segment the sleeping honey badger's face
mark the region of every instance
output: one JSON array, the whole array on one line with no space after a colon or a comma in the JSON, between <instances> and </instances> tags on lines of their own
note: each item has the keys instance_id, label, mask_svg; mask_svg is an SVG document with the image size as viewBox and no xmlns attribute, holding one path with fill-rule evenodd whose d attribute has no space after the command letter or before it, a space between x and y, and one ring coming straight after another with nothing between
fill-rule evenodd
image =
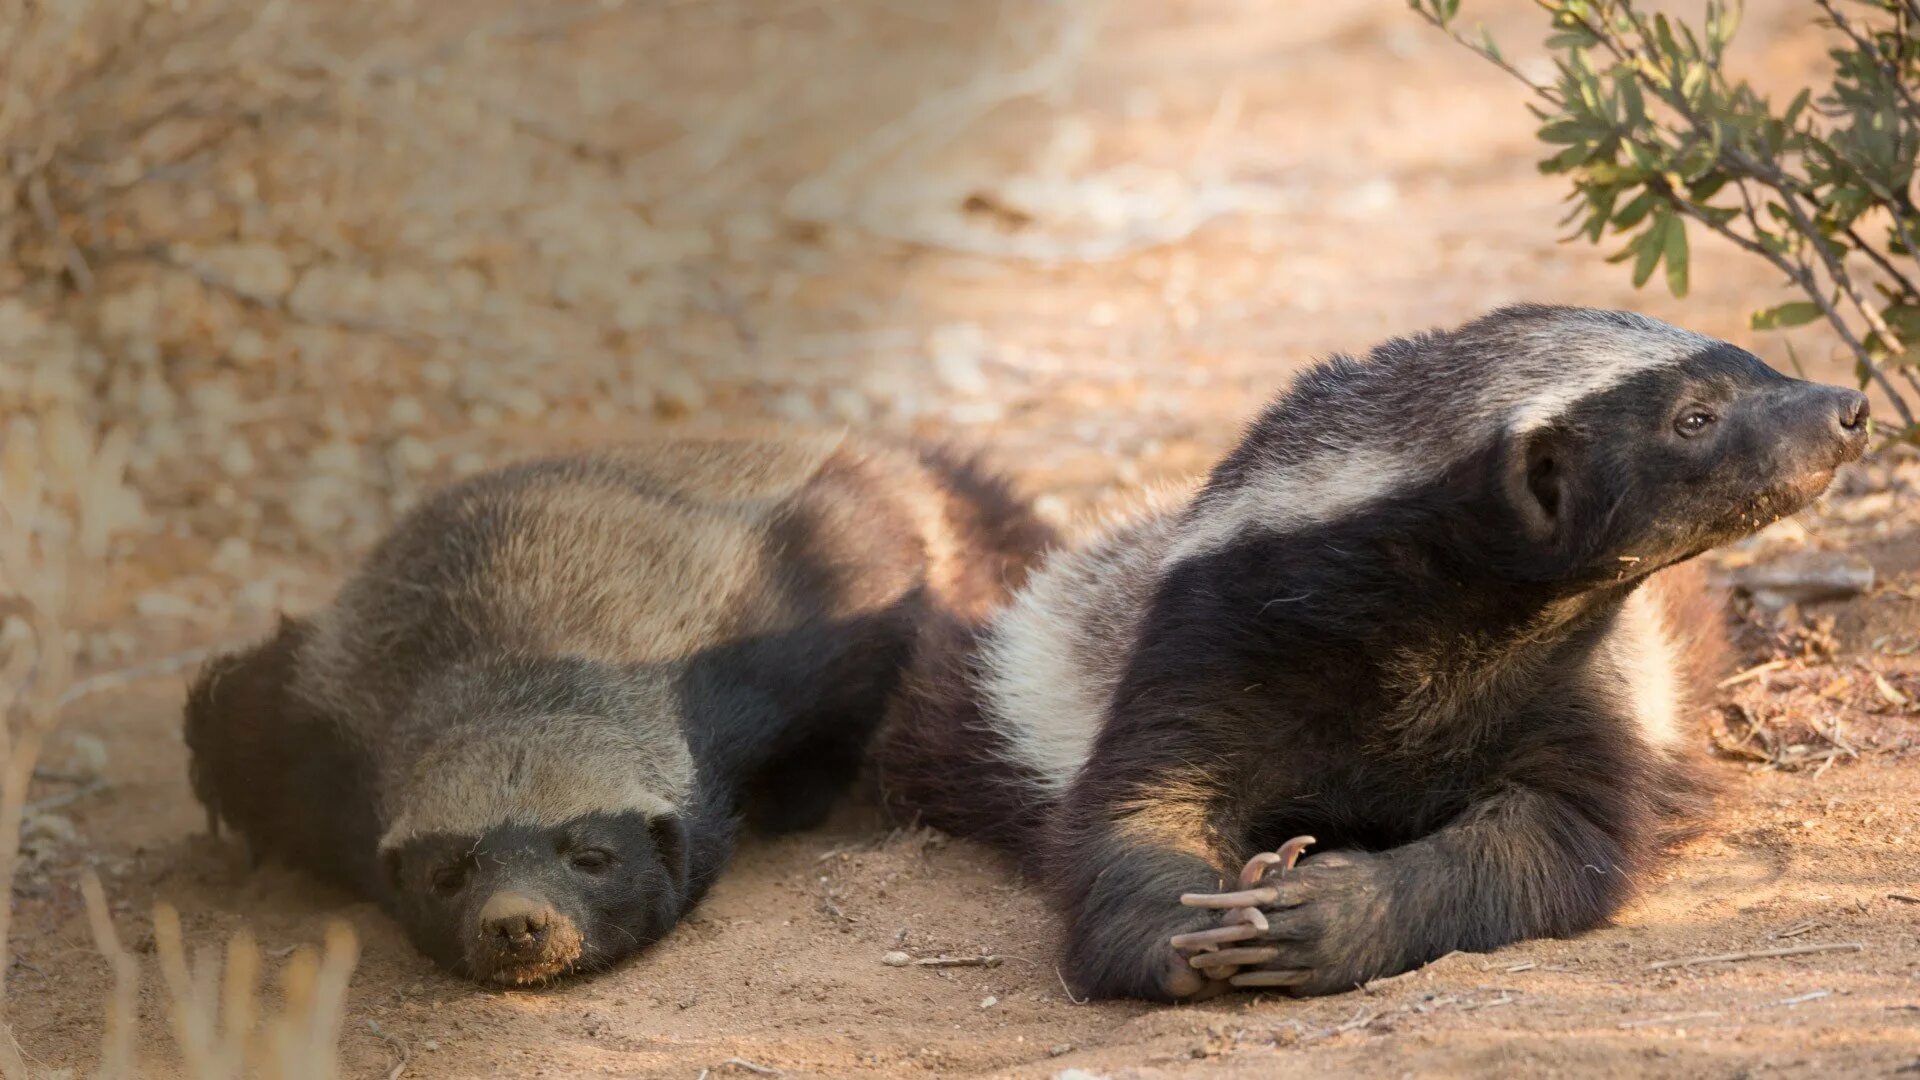
<instances>
[{"instance_id":1,"label":"sleeping honey badger's face","mask_svg":"<svg viewBox=\"0 0 1920 1080\"><path fill-rule=\"evenodd\" d=\"M420 950L450 970L487 984L519 987L608 966L665 936L688 904L688 849L679 803L691 788L692 765L673 721L669 691L586 661L549 661L456 674L422 691L417 708L460 717L419 725L434 734L390 787L398 810L380 842L390 909Z\"/></svg>"},{"instance_id":2,"label":"sleeping honey badger's face","mask_svg":"<svg viewBox=\"0 0 1920 1080\"><path fill-rule=\"evenodd\" d=\"M1701 338L1696 347L1630 373L1616 383L1570 403L1564 411L1534 428L1512 434L1502 463L1506 495L1547 576L1588 584L1636 578L1751 533L1805 506L1827 488L1839 466L1860 457L1868 437L1868 403L1859 392L1783 376L1743 349Z\"/></svg>"}]
</instances>

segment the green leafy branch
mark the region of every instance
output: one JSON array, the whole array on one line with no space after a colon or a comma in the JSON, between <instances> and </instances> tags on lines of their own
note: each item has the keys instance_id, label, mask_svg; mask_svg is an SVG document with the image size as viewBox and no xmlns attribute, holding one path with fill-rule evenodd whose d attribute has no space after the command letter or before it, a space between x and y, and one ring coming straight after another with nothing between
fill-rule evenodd
<instances>
[{"instance_id":1,"label":"green leafy branch","mask_svg":"<svg viewBox=\"0 0 1920 1080\"><path fill-rule=\"evenodd\" d=\"M1891 436L1920 445L1920 245L1920 215L1911 193L1919 153L1920 0L1852 0L1850 15L1837 0L1815 0L1822 24L1836 34L1831 85L1801 90L1782 108L1724 71L1724 58L1741 21L1739 4L1708 0L1700 24L1640 11L1631 0L1535 0L1550 17L1555 82L1538 84L1513 65L1486 31L1470 37L1458 28L1459 0L1408 0L1416 14L1528 86L1541 140L1555 148L1539 168L1572 179L1570 236L1598 244L1611 234L1627 241L1609 261L1630 262L1636 288L1664 266L1667 289L1683 297L1689 288L1689 227L1705 228L1778 269L1805 297L1753 313L1754 329L1784 329L1824 319L1853 355L1861 385L1876 385L1893 405L1900 425Z\"/></svg>"}]
</instances>

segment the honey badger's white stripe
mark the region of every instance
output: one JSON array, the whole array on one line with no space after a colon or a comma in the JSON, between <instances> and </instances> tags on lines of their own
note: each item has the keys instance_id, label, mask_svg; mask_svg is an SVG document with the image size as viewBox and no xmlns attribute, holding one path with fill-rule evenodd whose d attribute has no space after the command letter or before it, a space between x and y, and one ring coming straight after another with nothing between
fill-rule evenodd
<instances>
[{"instance_id":1,"label":"honey badger's white stripe","mask_svg":"<svg viewBox=\"0 0 1920 1080\"><path fill-rule=\"evenodd\" d=\"M1527 432L1551 423L1585 398L1604 392L1640 372L1679 363L1716 341L1636 314L1562 309L1539 312L1507 323L1467 327L1451 345L1477 353L1452 359L1459 376L1401 390L1420 406L1411 415L1381 416L1378 400L1335 401L1309 430L1288 433L1288 455L1259 461L1241 486L1203 494L1184 512L1164 507L1110 530L1078 550L1055 554L991 627L981 655L984 711L1009 743L1009 752L1049 794L1063 791L1085 764L1130 650L1138 620L1160 577L1174 564L1262 532L1292 531L1340 519L1438 476L1449 465L1502 433ZM1676 738L1677 687L1672 644L1651 598L1636 595L1606 648L1627 706L1651 744L1668 745Z\"/></svg>"},{"instance_id":2,"label":"honey badger's white stripe","mask_svg":"<svg viewBox=\"0 0 1920 1080\"><path fill-rule=\"evenodd\" d=\"M693 790L695 767L682 736L670 723L674 707L663 701L651 708L637 708L621 721L595 716L549 716L535 732L484 730L464 739L459 731L444 733L413 761L408 775L395 781L404 797L393 800L401 809L380 840L381 850L394 848L416 837L438 834L461 836L506 823L552 828L586 815L637 812L651 819L676 814ZM650 719L656 731L640 729Z\"/></svg>"},{"instance_id":3,"label":"honey badger's white stripe","mask_svg":"<svg viewBox=\"0 0 1920 1080\"><path fill-rule=\"evenodd\" d=\"M853 491L882 491L927 556L926 579L940 589L965 570L942 489L914 454L850 440L845 434L788 435L776 439L666 438L481 476L432 499L396 527L329 608L314 617L298 657L291 692L340 723L377 766L383 849L431 834L472 835L506 822L549 827L592 813L674 814L695 801L695 765L681 724L687 713L676 674L713 646L793 631L806 620L856 620L891 607L919 584L920 572L879 562L848 572L827 601L800 599L779 586L791 560L803 558L782 528L800 513L816 538L891 532L866 519ZM513 666L521 661L580 665L549 685ZM430 666L405 659L434 641L443 643Z\"/></svg>"},{"instance_id":4,"label":"honey badger's white stripe","mask_svg":"<svg viewBox=\"0 0 1920 1080\"><path fill-rule=\"evenodd\" d=\"M1168 552L1169 563L1216 551L1234 540L1261 532L1285 532L1339 519L1392 494L1431 480L1452 463L1499 432L1525 432L1544 427L1584 398L1604 392L1641 371L1674 364L1716 343L1711 339L1633 313L1566 310L1535 323L1501 329L1480 346L1491 353L1454 384L1420 388L1429 413L1386 418L1396 426L1386 430L1362 401L1329 417L1304 456L1259 471L1237 490L1197 504L1188 529Z\"/></svg>"},{"instance_id":5,"label":"honey badger's white stripe","mask_svg":"<svg viewBox=\"0 0 1920 1080\"><path fill-rule=\"evenodd\" d=\"M1176 495L1167 493L1148 496L1160 509L1117 527L1082 550L1058 552L994 623L982 647L983 707L995 728L1009 740L1012 755L1049 794L1056 794L1071 780L1090 753L1104 711L1118 681L1158 566L1178 524Z\"/></svg>"},{"instance_id":6,"label":"honey badger's white stripe","mask_svg":"<svg viewBox=\"0 0 1920 1080\"><path fill-rule=\"evenodd\" d=\"M1674 663L1676 648L1656 598L1644 587L1628 597L1604 646L1605 657L1621 688L1620 708L1633 718L1646 742L1659 747L1672 747L1680 741L1679 716L1684 698L1681 681Z\"/></svg>"}]
</instances>

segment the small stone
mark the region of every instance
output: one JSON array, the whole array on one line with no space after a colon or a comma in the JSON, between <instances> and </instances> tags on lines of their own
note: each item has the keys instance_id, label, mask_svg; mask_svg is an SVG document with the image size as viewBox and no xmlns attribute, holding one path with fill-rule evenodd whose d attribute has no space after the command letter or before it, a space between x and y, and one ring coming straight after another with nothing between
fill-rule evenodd
<instances>
[{"instance_id":1,"label":"small stone","mask_svg":"<svg viewBox=\"0 0 1920 1080\"><path fill-rule=\"evenodd\" d=\"M427 1039L422 1041L420 1045L421 1049L427 1052L438 1052L439 1046L437 1040L431 1039Z\"/></svg>"},{"instance_id":2,"label":"small stone","mask_svg":"<svg viewBox=\"0 0 1920 1080\"><path fill-rule=\"evenodd\" d=\"M244 610L262 613L276 611L280 603L280 588L278 582L268 579L261 579L249 583L241 588L236 597L239 606Z\"/></svg>"},{"instance_id":3,"label":"small stone","mask_svg":"<svg viewBox=\"0 0 1920 1080\"><path fill-rule=\"evenodd\" d=\"M864 425L872 420L873 404L864 394L847 387L836 387L829 391L826 398L827 411L838 421L851 425Z\"/></svg>"},{"instance_id":4,"label":"small stone","mask_svg":"<svg viewBox=\"0 0 1920 1080\"><path fill-rule=\"evenodd\" d=\"M998 1004L998 997L990 995L980 1000L979 1007L983 1009L991 1008Z\"/></svg>"},{"instance_id":5,"label":"small stone","mask_svg":"<svg viewBox=\"0 0 1920 1080\"><path fill-rule=\"evenodd\" d=\"M237 576L246 568L252 557L252 546L246 538L239 536L229 536L222 539L216 547L210 563L216 571L230 575Z\"/></svg>"},{"instance_id":6,"label":"small stone","mask_svg":"<svg viewBox=\"0 0 1920 1080\"><path fill-rule=\"evenodd\" d=\"M508 411L517 418L524 420L532 419L541 416L547 409L547 402L543 396L531 388L522 386L511 388L501 395L499 399Z\"/></svg>"},{"instance_id":7,"label":"small stone","mask_svg":"<svg viewBox=\"0 0 1920 1080\"><path fill-rule=\"evenodd\" d=\"M946 324L937 328L929 335L928 344L936 375L951 391L968 396L984 396L990 387L982 365L982 358L988 346L987 335L977 324Z\"/></svg>"},{"instance_id":8,"label":"small stone","mask_svg":"<svg viewBox=\"0 0 1920 1080\"><path fill-rule=\"evenodd\" d=\"M963 425L996 423L1005 418L1005 408L1000 402L988 400L955 403L947 409L948 418L954 423Z\"/></svg>"},{"instance_id":9,"label":"small stone","mask_svg":"<svg viewBox=\"0 0 1920 1080\"><path fill-rule=\"evenodd\" d=\"M70 819L61 815L49 813L35 814L26 820L23 831L28 838L44 838L56 844L70 843L78 837L77 829Z\"/></svg>"},{"instance_id":10,"label":"small stone","mask_svg":"<svg viewBox=\"0 0 1920 1080\"><path fill-rule=\"evenodd\" d=\"M1050 1047L1048 1051L1049 1056L1057 1057L1062 1056L1073 1051L1074 1045L1070 1043L1062 1043Z\"/></svg>"},{"instance_id":11,"label":"small stone","mask_svg":"<svg viewBox=\"0 0 1920 1080\"><path fill-rule=\"evenodd\" d=\"M265 337L259 332L251 328L240 328L233 336L228 346L228 354L234 360L244 365L256 364L270 356L271 346Z\"/></svg>"},{"instance_id":12,"label":"small stone","mask_svg":"<svg viewBox=\"0 0 1920 1080\"><path fill-rule=\"evenodd\" d=\"M70 737L71 761L76 771L87 776L97 776L104 772L109 760L109 755L104 741L95 736L84 734L75 734Z\"/></svg>"},{"instance_id":13,"label":"small stone","mask_svg":"<svg viewBox=\"0 0 1920 1080\"><path fill-rule=\"evenodd\" d=\"M882 963L892 967L904 967L911 963L912 958L907 952L897 950L888 952L882 956Z\"/></svg>"},{"instance_id":14,"label":"small stone","mask_svg":"<svg viewBox=\"0 0 1920 1080\"><path fill-rule=\"evenodd\" d=\"M136 599L134 605L136 612L143 617L156 618L172 618L185 619L195 614L196 609L190 601L183 597L157 590L141 594Z\"/></svg>"},{"instance_id":15,"label":"small stone","mask_svg":"<svg viewBox=\"0 0 1920 1080\"><path fill-rule=\"evenodd\" d=\"M407 394L394 399L388 407L388 420L391 425L400 429L412 429L417 427L425 420L425 411L419 400Z\"/></svg>"},{"instance_id":16,"label":"small stone","mask_svg":"<svg viewBox=\"0 0 1920 1080\"><path fill-rule=\"evenodd\" d=\"M219 461L222 470L228 477L243 478L251 475L256 467L256 462L250 446L244 439L236 437L227 441L220 452Z\"/></svg>"},{"instance_id":17,"label":"small stone","mask_svg":"<svg viewBox=\"0 0 1920 1080\"><path fill-rule=\"evenodd\" d=\"M674 419L681 418L701 410L707 402L707 395L697 380L685 371L674 371L666 373L652 388L654 411L663 418Z\"/></svg>"},{"instance_id":18,"label":"small stone","mask_svg":"<svg viewBox=\"0 0 1920 1080\"><path fill-rule=\"evenodd\" d=\"M432 446L415 437L408 435L396 440L392 449L392 458L400 467L410 473L422 473L430 469L436 464L438 455Z\"/></svg>"},{"instance_id":19,"label":"small stone","mask_svg":"<svg viewBox=\"0 0 1920 1080\"><path fill-rule=\"evenodd\" d=\"M781 394L771 403L770 410L773 414L790 423L802 425L818 423L819 415L811 400L803 391L791 390Z\"/></svg>"}]
</instances>

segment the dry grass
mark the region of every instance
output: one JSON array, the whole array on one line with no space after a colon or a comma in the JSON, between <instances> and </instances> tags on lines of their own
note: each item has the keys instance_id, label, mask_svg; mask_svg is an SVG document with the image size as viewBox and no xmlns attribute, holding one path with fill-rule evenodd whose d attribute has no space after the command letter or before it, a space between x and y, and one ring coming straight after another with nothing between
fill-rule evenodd
<instances>
[{"instance_id":1,"label":"dry grass","mask_svg":"<svg viewBox=\"0 0 1920 1080\"><path fill-rule=\"evenodd\" d=\"M87 389L109 361L61 318L82 309L115 265L132 260L172 261L162 228L141 225L156 196L198 179L225 145L243 136L251 110L285 107L290 91L249 84L248 45L271 31L279 4L0 1L0 198L12 212L0 213L0 294L21 298L0 305L0 336L8 348L10 377L0 378L0 412L7 432L0 450L0 620L0 882L14 880L34 769L67 704L114 678L75 679L80 632L97 619L113 541L150 524L126 481L134 440L127 426L100 435L99 402ZM177 915L165 906L155 912L155 937L176 1042L191 1077L330 1078L355 942L343 926L329 933L324 953L297 952L285 967L280 1012L263 1025L258 997L259 951L245 934L229 943L223 973L188 961ZM140 966L118 941L101 883L89 872L81 885L94 938L113 975L98 1076L135 1077ZM0 1076L25 1077L35 1073L7 1023L10 904L0 905Z\"/></svg>"},{"instance_id":2,"label":"dry grass","mask_svg":"<svg viewBox=\"0 0 1920 1080\"><path fill-rule=\"evenodd\" d=\"M99 596L109 544L127 517L126 439L112 434L97 441L70 420L41 426L18 421L0 450L0 599L14 609L10 646L0 666L0 690L8 695L0 728L0 879L10 886L18 864L22 826L36 764L65 707L90 686L113 685L113 678L74 679L76 632ZM271 1022L257 1025L260 954L249 934L237 934L227 948L223 976L207 958L190 964L177 912L163 904L154 911L154 933L161 972L169 989L168 1011L188 1076L219 1080L246 1074L290 1080L330 1080L356 945L344 924L328 931L324 952L296 951L282 978L283 1007ZM99 880L88 872L81 885L95 941L114 974L99 1075L117 1078L138 1075L134 1054L139 967L119 943ZM27 1077L33 1072L7 1024L0 1028L0 1077ZM8 939L13 904L0 905L0 1024L5 1024Z\"/></svg>"}]
</instances>

